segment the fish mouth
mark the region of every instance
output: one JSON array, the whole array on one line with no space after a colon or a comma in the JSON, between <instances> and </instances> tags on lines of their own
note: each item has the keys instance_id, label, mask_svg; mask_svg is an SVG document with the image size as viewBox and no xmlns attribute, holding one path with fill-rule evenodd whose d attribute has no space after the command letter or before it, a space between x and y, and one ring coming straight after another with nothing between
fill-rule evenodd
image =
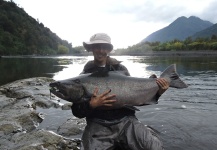
<instances>
[{"instance_id":1,"label":"fish mouth","mask_svg":"<svg viewBox=\"0 0 217 150\"><path fill-rule=\"evenodd\" d=\"M61 91L59 91L61 90L56 87L51 87L50 89L50 93L51 93L60 98L65 100L69 99L69 96L68 96L64 93Z\"/></svg>"}]
</instances>

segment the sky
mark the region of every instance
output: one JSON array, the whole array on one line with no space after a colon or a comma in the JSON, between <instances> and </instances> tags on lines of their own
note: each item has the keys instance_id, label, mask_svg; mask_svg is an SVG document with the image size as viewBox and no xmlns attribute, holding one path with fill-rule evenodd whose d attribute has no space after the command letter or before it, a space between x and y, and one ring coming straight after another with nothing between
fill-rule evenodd
<instances>
[{"instance_id":1,"label":"sky","mask_svg":"<svg viewBox=\"0 0 217 150\"><path fill-rule=\"evenodd\" d=\"M90 37L96 33L106 33L111 37L111 41L115 49L120 48L126 48L140 42L154 32L167 26L179 17L183 16L187 17L194 16L198 17L203 20L209 21L213 23L217 23L217 0L13 0L17 5L25 10L29 15L37 20L52 31L58 35L61 39L66 40L74 46L82 46L82 41L89 41Z\"/></svg>"}]
</instances>

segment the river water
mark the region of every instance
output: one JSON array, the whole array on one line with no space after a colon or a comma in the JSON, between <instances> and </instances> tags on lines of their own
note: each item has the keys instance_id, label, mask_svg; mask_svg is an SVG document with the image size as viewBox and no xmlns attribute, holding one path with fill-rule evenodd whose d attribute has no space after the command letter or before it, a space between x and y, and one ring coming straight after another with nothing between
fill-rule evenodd
<instances>
[{"instance_id":1,"label":"river water","mask_svg":"<svg viewBox=\"0 0 217 150\"><path fill-rule=\"evenodd\" d=\"M185 89L178 89L170 88L161 96L157 105L152 105L137 107L141 110L136 113L139 120L143 123L152 127L157 130L164 144L166 150L217 150L217 57L170 57L122 56L113 56L122 62L122 64L126 66L130 72L131 76L148 78L152 74L159 76L166 67L175 63L177 67L177 71L181 78L189 87ZM58 80L70 78L78 75L82 70L85 63L94 58L91 56L84 57L66 56L60 57L36 57L32 58L16 57L4 57L0 58L0 85L20 79L32 77L45 76ZM56 128L68 119L72 117L71 111L69 110L49 109L51 110L43 110L46 115L45 119L42 123L40 127L52 130L56 130Z\"/></svg>"}]
</instances>

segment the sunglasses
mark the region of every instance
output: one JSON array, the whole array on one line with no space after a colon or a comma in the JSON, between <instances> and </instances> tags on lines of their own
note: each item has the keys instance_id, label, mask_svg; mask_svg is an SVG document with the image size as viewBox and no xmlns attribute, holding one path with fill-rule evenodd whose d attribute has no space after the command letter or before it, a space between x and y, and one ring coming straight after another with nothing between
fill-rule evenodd
<instances>
[{"instance_id":1,"label":"sunglasses","mask_svg":"<svg viewBox=\"0 0 217 150\"><path fill-rule=\"evenodd\" d=\"M110 50L111 49L110 45L106 44L94 44L91 46L92 50Z\"/></svg>"}]
</instances>

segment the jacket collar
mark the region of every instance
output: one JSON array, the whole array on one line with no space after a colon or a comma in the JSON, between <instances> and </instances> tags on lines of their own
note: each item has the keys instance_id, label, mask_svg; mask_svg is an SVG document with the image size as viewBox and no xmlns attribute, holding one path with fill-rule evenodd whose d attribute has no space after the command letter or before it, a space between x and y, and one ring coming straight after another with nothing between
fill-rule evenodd
<instances>
[{"instance_id":1,"label":"jacket collar","mask_svg":"<svg viewBox=\"0 0 217 150\"><path fill-rule=\"evenodd\" d=\"M107 58L106 64L109 65L117 65L121 63L122 62L117 60L117 59L109 57L108 55Z\"/></svg>"},{"instance_id":2,"label":"jacket collar","mask_svg":"<svg viewBox=\"0 0 217 150\"><path fill-rule=\"evenodd\" d=\"M117 59L109 57L108 55L107 58L106 65L117 65L121 63L122 62L117 60ZM88 70L97 66L94 64L94 60L90 61L89 61L85 67L85 70Z\"/></svg>"}]
</instances>

